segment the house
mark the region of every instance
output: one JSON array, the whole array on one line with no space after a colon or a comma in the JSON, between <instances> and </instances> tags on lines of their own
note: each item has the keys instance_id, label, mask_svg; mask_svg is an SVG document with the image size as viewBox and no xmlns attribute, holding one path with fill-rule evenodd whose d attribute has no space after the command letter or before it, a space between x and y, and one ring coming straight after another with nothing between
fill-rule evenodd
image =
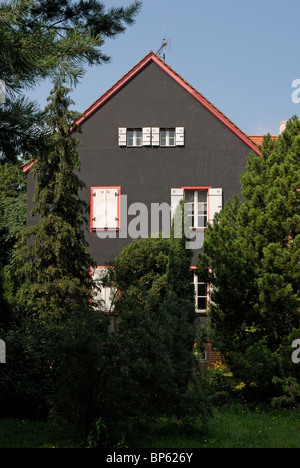
<instances>
[{"instance_id":1,"label":"house","mask_svg":"<svg viewBox=\"0 0 300 468\"><path fill-rule=\"evenodd\" d=\"M90 221L85 233L93 257L99 266L92 274L101 276L106 266L124 246L135 238L144 237L162 231L168 235L172 216L180 200L184 198L188 209L189 228L191 235L189 248L193 249L193 269L196 269L197 257L203 241L207 224L217 211L221 210L226 200L240 193L240 174L245 168L247 158L251 150L259 154L260 137L249 137L160 58L151 51L135 66L87 109L77 123L82 127L82 134L78 134L82 144L78 149L81 162L81 177L89 188L82 195L90 206ZM195 273L195 310L200 320L205 320L209 291L207 285L199 282ZM34 181L28 177L28 209L30 213L34 189ZM101 292L107 311L111 308L109 288ZM30 165L24 165L24 171L30 173ZM28 225L34 221L28 216Z\"/></svg>"}]
</instances>

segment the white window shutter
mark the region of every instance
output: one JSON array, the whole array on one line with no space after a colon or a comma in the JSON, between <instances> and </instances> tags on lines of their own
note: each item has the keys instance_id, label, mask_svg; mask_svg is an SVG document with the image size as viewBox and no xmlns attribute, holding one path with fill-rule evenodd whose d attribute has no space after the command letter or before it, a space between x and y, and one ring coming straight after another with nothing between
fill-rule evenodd
<instances>
[{"instance_id":1,"label":"white window shutter","mask_svg":"<svg viewBox=\"0 0 300 468\"><path fill-rule=\"evenodd\" d=\"M121 127L119 127L118 132L118 142L119 146L126 146L126 144L127 128Z\"/></svg>"},{"instance_id":2,"label":"white window shutter","mask_svg":"<svg viewBox=\"0 0 300 468\"><path fill-rule=\"evenodd\" d=\"M181 200L183 200L184 196L184 190L180 188L172 188L171 191L171 220L174 218L175 212Z\"/></svg>"},{"instance_id":3,"label":"white window shutter","mask_svg":"<svg viewBox=\"0 0 300 468\"><path fill-rule=\"evenodd\" d=\"M160 128L158 127L152 127L152 146L159 146L160 142Z\"/></svg>"},{"instance_id":4,"label":"white window shutter","mask_svg":"<svg viewBox=\"0 0 300 468\"><path fill-rule=\"evenodd\" d=\"M112 229L116 229L119 225L119 215L118 211L119 201L119 194L118 189L114 188L107 188L106 191L106 223L105 228Z\"/></svg>"},{"instance_id":5,"label":"white window shutter","mask_svg":"<svg viewBox=\"0 0 300 468\"><path fill-rule=\"evenodd\" d=\"M176 141L176 146L183 146L184 144L184 127L176 127L175 131Z\"/></svg>"},{"instance_id":6,"label":"white window shutter","mask_svg":"<svg viewBox=\"0 0 300 468\"><path fill-rule=\"evenodd\" d=\"M214 215L222 210L223 206L222 188L210 188L208 192L208 212L209 210L208 222L212 224L213 223Z\"/></svg>"},{"instance_id":7,"label":"white window shutter","mask_svg":"<svg viewBox=\"0 0 300 468\"><path fill-rule=\"evenodd\" d=\"M143 146L150 146L151 144L151 128L149 127L143 127L142 131L143 139Z\"/></svg>"},{"instance_id":8,"label":"white window shutter","mask_svg":"<svg viewBox=\"0 0 300 468\"><path fill-rule=\"evenodd\" d=\"M91 227L95 229L100 228L100 229L105 227L106 217L106 189L102 188L95 188L92 195L93 197L92 204L93 202L92 219L92 225Z\"/></svg>"}]
</instances>

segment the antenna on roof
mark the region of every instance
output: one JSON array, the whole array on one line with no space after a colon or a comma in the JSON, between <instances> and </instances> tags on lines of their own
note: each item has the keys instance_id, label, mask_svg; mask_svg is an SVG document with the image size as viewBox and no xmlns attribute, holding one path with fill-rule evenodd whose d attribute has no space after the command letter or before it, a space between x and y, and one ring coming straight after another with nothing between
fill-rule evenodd
<instances>
[{"instance_id":1,"label":"antenna on roof","mask_svg":"<svg viewBox=\"0 0 300 468\"><path fill-rule=\"evenodd\" d=\"M164 36L162 40L162 43L156 54L157 55L165 61L165 51L167 46L169 45L170 48L169 42L172 42L170 41L168 42L167 38Z\"/></svg>"}]
</instances>

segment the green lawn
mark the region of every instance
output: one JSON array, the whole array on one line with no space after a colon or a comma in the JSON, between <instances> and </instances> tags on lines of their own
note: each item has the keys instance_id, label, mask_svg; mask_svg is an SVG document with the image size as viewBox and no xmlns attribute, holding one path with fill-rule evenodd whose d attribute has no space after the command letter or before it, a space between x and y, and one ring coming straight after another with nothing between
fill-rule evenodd
<instances>
[{"instance_id":1,"label":"green lawn","mask_svg":"<svg viewBox=\"0 0 300 468\"><path fill-rule=\"evenodd\" d=\"M45 422L30 421L25 419L6 418L4 419L0 419L0 448L74 448L79 446L82 440L80 434L71 426L67 425L62 427Z\"/></svg>"},{"instance_id":2,"label":"green lawn","mask_svg":"<svg viewBox=\"0 0 300 468\"><path fill-rule=\"evenodd\" d=\"M203 429L201 425L194 427L186 427L174 424L163 422L151 434L143 447L162 448L300 448L300 409L292 411L273 411L269 413L261 412L257 410L249 412L241 409L235 412L223 410L217 410L211 423L208 431Z\"/></svg>"},{"instance_id":3,"label":"green lawn","mask_svg":"<svg viewBox=\"0 0 300 468\"><path fill-rule=\"evenodd\" d=\"M140 448L268 448L300 448L300 409L292 411L276 411L264 412L257 410L251 411L241 408L235 411L222 409L215 411L209 430L203 428L200 422L193 426L162 420L155 424L146 425L143 431L139 431L139 437L130 445ZM81 436L72 426L57 426L44 422L35 422L27 420L7 418L0 420L0 448L70 448L83 447ZM143 433L143 439L139 438Z\"/></svg>"}]
</instances>

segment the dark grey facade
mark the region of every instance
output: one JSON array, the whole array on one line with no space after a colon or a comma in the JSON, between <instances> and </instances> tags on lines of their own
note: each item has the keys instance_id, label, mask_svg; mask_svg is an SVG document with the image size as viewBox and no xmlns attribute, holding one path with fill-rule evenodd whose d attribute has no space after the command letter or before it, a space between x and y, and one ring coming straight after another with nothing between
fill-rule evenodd
<instances>
[{"instance_id":1,"label":"dark grey facade","mask_svg":"<svg viewBox=\"0 0 300 468\"><path fill-rule=\"evenodd\" d=\"M221 114L217 115L195 98L187 83L154 55L150 54L134 72L119 81L118 86L111 90L109 97L95 106L95 110L82 122L81 145L78 149L81 161L81 178L89 188L82 195L86 202L91 203L90 187L120 187L120 195L127 195L127 207L139 201L147 206L149 214L149 231L151 223L151 204L171 203L171 188L190 187L209 187L222 188L223 202L240 192L240 172L245 170L246 160L252 148L243 134L232 124ZM149 145L136 147L119 146L118 131L119 127L132 129L143 128L184 128L184 145L167 147ZM97 231L92 231L87 225L86 234L91 253L97 264L102 266L111 261L126 243L131 242L131 237L121 238L118 230L114 232L115 238L99 238ZM29 210L33 193L33 182L29 176L28 190ZM194 264L196 264L197 251L194 251ZM128 223L135 216L128 216ZM28 216L28 224L34 223Z\"/></svg>"}]
</instances>

